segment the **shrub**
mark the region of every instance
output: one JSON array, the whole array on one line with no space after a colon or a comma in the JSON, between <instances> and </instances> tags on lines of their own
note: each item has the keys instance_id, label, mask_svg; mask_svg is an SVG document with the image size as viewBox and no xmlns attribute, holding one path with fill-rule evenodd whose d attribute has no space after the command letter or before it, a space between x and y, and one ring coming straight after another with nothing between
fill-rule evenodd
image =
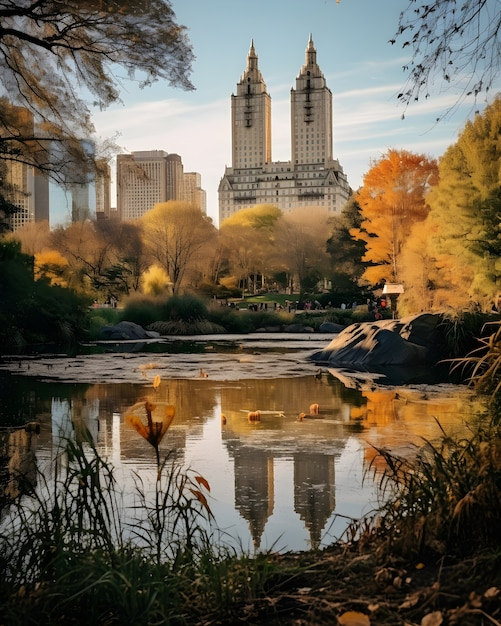
<instances>
[{"instance_id":1,"label":"shrub","mask_svg":"<svg viewBox=\"0 0 501 626\"><path fill-rule=\"evenodd\" d=\"M167 300L162 308L162 321L181 321L190 323L197 322L208 319L208 309L204 302L199 298L189 295L182 296L173 296Z\"/></svg>"},{"instance_id":2,"label":"shrub","mask_svg":"<svg viewBox=\"0 0 501 626\"><path fill-rule=\"evenodd\" d=\"M129 299L126 303L120 317L122 321L128 321L133 322L145 328L151 324L162 319L164 299L153 297L143 296Z\"/></svg>"}]
</instances>

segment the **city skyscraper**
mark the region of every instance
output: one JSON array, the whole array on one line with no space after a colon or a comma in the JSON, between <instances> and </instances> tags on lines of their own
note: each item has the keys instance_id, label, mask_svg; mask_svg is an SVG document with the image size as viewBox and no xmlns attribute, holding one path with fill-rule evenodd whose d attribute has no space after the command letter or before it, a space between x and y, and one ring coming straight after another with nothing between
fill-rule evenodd
<instances>
[{"instance_id":1,"label":"city skyscraper","mask_svg":"<svg viewBox=\"0 0 501 626\"><path fill-rule=\"evenodd\" d=\"M206 209L205 191L201 187L201 176L196 173L185 174L181 157L177 154L170 154L162 150L153 150L149 151L137 151L130 154L121 154L117 156L117 212L120 219L137 219L153 208L156 203L171 201L185 201L198 207L204 213Z\"/></svg>"},{"instance_id":2,"label":"city skyscraper","mask_svg":"<svg viewBox=\"0 0 501 626\"><path fill-rule=\"evenodd\" d=\"M206 190L202 189L201 176L198 172L184 172L184 201L192 205L199 207L202 213L206 214L207 212Z\"/></svg>"},{"instance_id":3,"label":"city skyscraper","mask_svg":"<svg viewBox=\"0 0 501 626\"><path fill-rule=\"evenodd\" d=\"M226 167L219 186L219 223L240 210L260 204L273 204L286 213L303 206L331 213L339 213L349 197L351 190L339 161L333 158L333 128L332 95L317 61L317 53L310 34L305 56L305 62L297 76L295 88L291 89L291 161L272 162L271 137L271 99L258 65L258 58L252 41L247 58L247 66L237 86L237 94L231 96L232 144L232 167Z\"/></svg>"}]
</instances>

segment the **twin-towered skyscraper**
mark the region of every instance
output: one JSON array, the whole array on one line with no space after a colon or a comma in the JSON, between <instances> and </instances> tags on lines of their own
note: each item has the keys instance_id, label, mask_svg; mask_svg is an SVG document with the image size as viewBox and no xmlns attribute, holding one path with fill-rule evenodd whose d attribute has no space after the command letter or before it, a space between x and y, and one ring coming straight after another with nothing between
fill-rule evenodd
<instances>
[{"instance_id":1,"label":"twin-towered skyscraper","mask_svg":"<svg viewBox=\"0 0 501 626\"><path fill-rule=\"evenodd\" d=\"M317 63L317 54L310 34L305 56L305 62L296 78L296 86L291 91L291 161L272 162L271 125L271 99L262 75L258 67L258 58L252 41L247 58L247 66L237 86L237 94L231 96L232 166L226 168L219 186L219 223L239 210L261 204L273 204L285 212L302 207L316 209L320 212L339 213L350 195L350 186L339 162L333 158L333 139L332 94Z\"/></svg>"}]
</instances>

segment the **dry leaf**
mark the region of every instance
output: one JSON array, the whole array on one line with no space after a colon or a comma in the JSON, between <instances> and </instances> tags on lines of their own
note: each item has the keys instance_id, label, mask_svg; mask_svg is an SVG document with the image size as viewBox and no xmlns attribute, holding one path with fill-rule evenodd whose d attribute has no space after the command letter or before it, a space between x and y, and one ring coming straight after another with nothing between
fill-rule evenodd
<instances>
[{"instance_id":1,"label":"dry leaf","mask_svg":"<svg viewBox=\"0 0 501 626\"><path fill-rule=\"evenodd\" d=\"M500 591L497 587L491 587L485 591L484 596L487 599L491 599L496 597L499 595Z\"/></svg>"},{"instance_id":2,"label":"dry leaf","mask_svg":"<svg viewBox=\"0 0 501 626\"><path fill-rule=\"evenodd\" d=\"M200 476L196 476L195 479L200 485L203 485L210 493L210 486L208 482L204 477Z\"/></svg>"},{"instance_id":3,"label":"dry leaf","mask_svg":"<svg viewBox=\"0 0 501 626\"><path fill-rule=\"evenodd\" d=\"M416 592L405 599L403 603L400 604L398 608L401 609L408 609L414 607L420 600L421 596L420 592Z\"/></svg>"},{"instance_id":4,"label":"dry leaf","mask_svg":"<svg viewBox=\"0 0 501 626\"><path fill-rule=\"evenodd\" d=\"M190 490L190 491L197 499L203 506L207 511L211 515L211 511L207 500L205 496L199 490L191 489Z\"/></svg>"},{"instance_id":5,"label":"dry leaf","mask_svg":"<svg viewBox=\"0 0 501 626\"><path fill-rule=\"evenodd\" d=\"M348 611L343 614L338 618L338 622L339 626L370 626L370 620L368 616L362 613L353 611Z\"/></svg>"},{"instance_id":6,"label":"dry leaf","mask_svg":"<svg viewBox=\"0 0 501 626\"><path fill-rule=\"evenodd\" d=\"M421 622L421 626L440 626L443 622L443 617L441 611L435 611L422 618Z\"/></svg>"}]
</instances>

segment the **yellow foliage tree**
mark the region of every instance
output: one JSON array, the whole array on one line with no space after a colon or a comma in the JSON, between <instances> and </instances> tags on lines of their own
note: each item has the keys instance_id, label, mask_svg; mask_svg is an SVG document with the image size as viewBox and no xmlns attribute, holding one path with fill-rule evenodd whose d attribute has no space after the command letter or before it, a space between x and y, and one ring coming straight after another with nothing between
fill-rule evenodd
<instances>
[{"instance_id":1,"label":"yellow foliage tree","mask_svg":"<svg viewBox=\"0 0 501 626\"><path fill-rule=\"evenodd\" d=\"M188 284L196 274L203 275L214 252L214 244L217 235L216 230L209 218L201 212L198 207L184 202L172 201L156 204L154 208L146 213L142 220L145 245L153 262L162 268L169 277L171 282L173 294L178 294L183 286Z\"/></svg>"},{"instance_id":2,"label":"yellow foliage tree","mask_svg":"<svg viewBox=\"0 0 501 626\"><path fill-rule=\"evenodd\" d=\"M430 255L436 259L435 276L432 280L434 292L434 307L438 308L444 304L489 308L497 298L501 282L501 240L500 235L501 195L501 145L499 139L501 135L501 95L494 102L467 124L454 145L450 146L441 158L439 166L440 179L427 196L430 211L426 224L430 236L426 240Z\"/></svg>"},{"instance_id":3,"label":"yellow foliage tree","mask_svg":"<svg viewBox=\"0 0 501 626\"><path fill-rule=\"evenodd\" d=\"M168 275L163 268L156 264L154 264L145 271L142 277L142 284L144 293L155 296L164 294L169 290L170 284L170 280Z\"/></svg>"},{"instance_id":4,"label":"yellow foliage tree","mask_svg":"<svg viewBox=\"0 0 501 626\"><path fill-rule=\"evenodd\" d=\"M366 253L362 260L371 264L364 273L364 277L369 283L374 285L384 280L391 282L401 282L400 269L400 254L413 225L424 220L429 210L424 198L430 187L437 182L438 170L436 161L424 155L398 150L389 150L387 154L375 162L364 178L363 185L354 197L361 207L362 221L360 228L351 229L350 233L354 238L364 241L366 245Z\"/></svg>"},{"instance_id":5,"label":"yellow foliage tree","mask_svg":"<svg viewBox=\"0 0 501 626\"><path fill-rule=\"evenodd\" d=\"M50 284L64 287L68 287L68 281L65 275L69 266L68 260L57 250L47 249L34 255L35 260L34 269L36 279L45 279L49 280Z\"/></svg>"},{"instance_id":6,"label":"yellow foliage tree","mask_svg":"<svg viewBox=\"0 0 501 626\"><path fill-rule=\"evenodd\" d=\"M228 260L230 272L239 285L252 291L256 291L259 286L264 286L264 272L270 269L270 259L273 252L276 225L283 213L274 205L265 204L239 211L223 222L220 230L221 242ZM260 277L260 284L257 278Z\"/></svg>"}]
</instances>

